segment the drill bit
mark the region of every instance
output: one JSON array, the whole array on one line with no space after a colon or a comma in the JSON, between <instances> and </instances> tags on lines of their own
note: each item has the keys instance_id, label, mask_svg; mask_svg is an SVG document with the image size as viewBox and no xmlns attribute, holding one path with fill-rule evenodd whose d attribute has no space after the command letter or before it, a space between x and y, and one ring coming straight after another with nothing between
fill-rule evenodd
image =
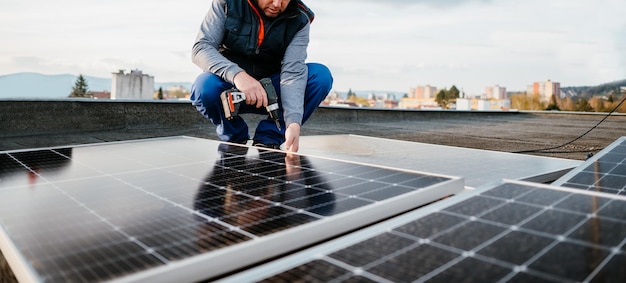
<instances>
[{"instance_id":1,"label":"drill bit","mask_svg":"<svg viewBox=\"0 0 626 283\"><path fill-rule=\"evenodd\" d=\"M279 117L278 113L279 109L278 102L278 97L276 92L272 84L272 80L268 78L264 78L260 80L260 82L266 91L268 102L266 109L269 115L275 122L278 130L282 131L279 121Z\"/></svg>"}]
</instances>

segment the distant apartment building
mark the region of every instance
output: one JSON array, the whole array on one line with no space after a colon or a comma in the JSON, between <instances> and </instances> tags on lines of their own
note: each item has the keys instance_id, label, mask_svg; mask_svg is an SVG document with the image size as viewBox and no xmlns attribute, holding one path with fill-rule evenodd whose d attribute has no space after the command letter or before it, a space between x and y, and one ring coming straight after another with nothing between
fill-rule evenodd
<instances>
[{"instance_id":1,"label":"distant apartment building","mask_svg":"<svg viewBox=\"0 0 626 283\"><path fill-rule=\"evenodd\" d=\"M456 110L467 111L471 110L484 111L506 111L510 109L511 103L510 99L490 99L468 98L460 98L456 100Z\"/></svg>"},{"instance_id":2,"label":"distant apartment building","mask_svg":"<svg viewBox=\"0 0 626 283\"><path fill-rule=\"evenodd\" d=\"M421 86L421 85L414 88L409 89L408 97L404 98L401 98L398 104L398 108L405 109L428 109L439 108L439 105L435 101L436 96L437 92L437 88L429 85Z\"/></svg>"},{"instance_id":3,"label":"distant apartment building","mask_svg":"<svg viewBox=\"0 0 626 283\"><path fill-rule=\"evenodd\" d=\"M464 111L468 110L487 111L509 110L511 103L506 94L506 87L497 85L493 86L485 87L485 92L483 95L474 97L467 97L463 96L456 100L456 110L462 110Z\"/></svg>"},{"instance_id":4,"label":"distant apartment building","mask_svg":"<svg viewBox=\"0 0 626 283\"><path fill-rule=\"evenodd\" d=\"M485 92L485 97L483 98L489 99L493 99L502 100L507 99L506 94L506 87L502 87L498 85L494 85L496 86L492 86L486 87Z\"/></svg>"},{"instance_id":5,"label":"distant apartment building","mask_svg":"<svg viewBox=\"0 0 626 283\"><path fill-rule=\"evenodd\" d=\"M133 70L129 73L125 73L124 70L120 70L116 73L113 73L111 92L111 99L140 99L153 100L154 91L154 77L146 74L143 74L141 70Z\"/></svg>"},{"instance_id":6,"label":"distant apartment building","mask_svg":"<svg viewBox=\"0 0 626 283\"><path fill-rule=\"evenodd\" d=\"M396 98L395 94L387 93L370 93L368 96L368 100L381 100L379 101L388 100L396 100Z\"/></svg>"},{"instance_id":7,"label":"distant apartment building","mask_svg":"<svg viewBox=\"0 0 626 283\"><path fill-rule=\"evenodd\" d=\"M546 101L550 100L552 96L556 96L557 97L562 98L561 93L560 83L558 82L553 82L548 80L545 84L545 93Z\"/></svg>"},{"instance_id":8,"label":"distant apartment building","mask_svg":"<svg viewBox=\"0 0 626 283\"><path fill-rule=\"evenodd\" d=\"M190 91L185 87L181 85L172 85L163 90L163 99L187 100L191 99L190 98ZM157 94L158 96L158 92L157 90Z\"/></svg>"},{"instance_id":9,"label":"distant apartment building","mask_svg":"<svg viewBox=\"0 0 626 283\"><path fill-rule=\"evenodd\" d=\"M529 95L539 95L541 101L546 102L550 101L550 100L553 95L562 98L561 93L560 82L553 82L549 80L545 82L535 82L531 85L528 84L526 94Z\"/></svg>"},{"instance_id":10,"label":"distant apartment building","mask_svg":"<svg viewBox=\"0 0 626 283\"><path fill-rule=\"evenodd\" d=\"M342 94L336 91L331 91L327 96L325 100L326 101L330 103L330 101L334 101L341 100L342 98Z\"/></svg>"},{"instance_id":11,"label":"distant apartment building","mask_svg":"<svg viewBox=\"0 0 626 283\"><path fill-rule=\"evenodd\" d=\"M368 96L368 102L370 106L370 107L379 108L397 108L398 106L398 102L396 98L395 94L385 93L370 93Z\"/></svg>"},{"instance_id":12,"label":"distant apartment building","mask_svg":"<svg viewBox=\"0 0 626 283\"><path fill-rule=\"evenodd\" d=\"M358 105L354 102L345 100L339 92L335 91L329 93L325 100L321 102L321 105L337 107L358 107Z\"/></svg>"},{"instance_id":13,"label":"distant apartment building","mask_svg":"<svg viewBox=\"0 0 626 283\"><path fill-rule=\"evenodd\" d=\"M401 98L399 102L398 103L397 108L402 109L439 109L441 108L435 100L436 99L426 99L406 98Z\"/></svg>"},{"instance_id":14,"label":"distant apartment building","mask_svg":"<svg viewBox=\"0 0 626 283\"><path fill-rule=\"evenodd\" d=\"M387 99L389 100L368 100L369 104L370 102L370 107L377 108L393 109L398 108L399 104L400 103L396 100L392 99Z\"/></svg>"},{"instance_id":15,"label":"distant apartment building","mask_svg":"<svg viewBox=\"0 0 626 283\"><path fill-rule=\"evenodd\" d=\"M409 91L408 98L425 99L434 99L436 95L437 89L436 87L433 87L429 85L424 85L426 86L418 86L415 88L410 88Z\"/></svg>"},{"instance_id":16,"label":"distant apartment building","mask_svg":"<svg viewBox=\"0 0 626 283\"><path fill-rule=\"evenodd\" d=\"M180 85L172 85L174 86L170 86L165 90L168 92L183 92L188 91L184 86Z\"/></svg>"}]
</instances>

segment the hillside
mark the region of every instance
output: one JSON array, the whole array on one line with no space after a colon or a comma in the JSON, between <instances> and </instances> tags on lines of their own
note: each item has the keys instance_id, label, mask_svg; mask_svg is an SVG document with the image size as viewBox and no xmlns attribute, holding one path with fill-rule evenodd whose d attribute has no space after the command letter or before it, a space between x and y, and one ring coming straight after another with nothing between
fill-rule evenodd
<instances>
[{"instance_id":1,"label":"hillside","mask_svg":"<svg viewBox=\"0 0 626 283\"><path fill-rule=\"evenodd\" d=\"M0 99L5 98L66 98L70 93L74 85L78 75L65 74L55 75L47 75L35 73L18 73L0 76ZM102 78L83 75L87 82L89 91L111 91L112 78ZM164 90L173 85L181 85L189 90L192 84L188 82L171 82L161 83L155 82L155 90L162 86Z\"/></svg>"},{"instance_id":2,"label":"hillside","mask_svg":"<svg viewBox=\"0 0 626 283\"><path fill-rule=\"evenodd\" d=\"M589 86L567 87L562 87L561 92L565 95L571 97L581 97L590 98L594 96L607 96L611 94L615 94L619 92L620 87L626 87L626 79L621 80L603 84L596 86Z\"/></svg>"}]
</instances>

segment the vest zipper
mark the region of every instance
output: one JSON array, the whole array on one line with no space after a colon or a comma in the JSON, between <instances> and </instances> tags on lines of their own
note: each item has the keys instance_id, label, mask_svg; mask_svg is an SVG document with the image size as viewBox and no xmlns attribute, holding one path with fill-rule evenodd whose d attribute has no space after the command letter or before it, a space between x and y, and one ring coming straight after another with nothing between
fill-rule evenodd
<instances>
[{"instance_id":1,"label":"vest zipper","mask_svg":"<svg viewBox=\"0 0 626 283\"><path fill-rule=\"evenodd\" d=\"M265 37L265 24L260 13L256 7L251 1L252 0L248 0L247 2L256 14L258 18L259 22L259 28L257 34L257 43L256 47L255 52L258 55L260 53L260 49L261 45L262 44Z\"/></svg>"},{"instance_id":2,"label":"vest zipper","mask_svg":"<svg viewBox=\"0 0 626 283\"><path fill-rule=\"evenodd\" d=\"M265 23L263 20L262 16L255 5L250 1L252 0L248 0L247 2L256 14L259 20L259 26L256 49L254 53L258 55L260 52L260 48L265 38L266 31L269 32L269 31L273 25L276 20L271 21L271 22L267 29L265 29ZM296 15L290 16L290 18L295 17L297 17L297 13Z\"/></svg>"}]
</instances>

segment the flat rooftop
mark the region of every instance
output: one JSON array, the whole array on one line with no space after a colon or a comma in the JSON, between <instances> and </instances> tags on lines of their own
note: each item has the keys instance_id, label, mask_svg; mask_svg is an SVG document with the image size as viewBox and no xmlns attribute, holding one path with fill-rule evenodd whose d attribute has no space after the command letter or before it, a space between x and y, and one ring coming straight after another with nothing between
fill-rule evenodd
<instances>
[{"instance_id":1,"label":"flat rooftop","mask_svg":"<svg viewBox=\"0 0 626 283\"><path fill-rule=\"evenodd\" d=\"M626 133L626 114L588 113L565 112L469 111L421 111L321 107L302 128L302 136L348 134L467 148L507 152L522 152L526 154L577 160L585 160L590 153L594 154ZM0 102L0 151L21 149L95 143L183 135L217 140L214 126L200 115L188 102L180 101L103 101L68 99L64 100L5 100ZM244 115L252 131L257 121L263 117L259 115ZM529 151L557 147L547 151Z\"/></svg>"}]
</instances>

